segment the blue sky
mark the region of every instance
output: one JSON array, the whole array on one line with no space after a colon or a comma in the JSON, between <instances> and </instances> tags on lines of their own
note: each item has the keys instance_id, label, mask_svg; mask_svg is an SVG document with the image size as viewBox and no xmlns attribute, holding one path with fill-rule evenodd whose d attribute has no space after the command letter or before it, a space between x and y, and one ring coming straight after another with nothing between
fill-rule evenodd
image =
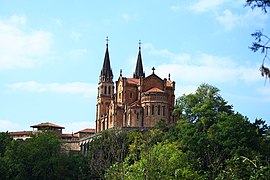
<instances>
[{"instance_id":1,"label":"blue sky","mask_svg":"<svg viewBox=\"0 0 270 180\"><path fill-rule=\"evenodd\" d=\"M224 99L234 106L234 110L248 117L252 122L256 118L262 118L270 125L270 82L261 77L259 70L262 58L261 54L251 52L248 48L253 40L250 34L257 30L262 30L269 35L270 31L269 14L264 14L259 10L252 10L248 7L244 7L245 0L191 0L167 1L155 0L144 1L140 0L132 1L117 0L113 1L61 0L55 1L50 0L42 1L29 0L25 1L18 1L0 0L0 131L8 131L31 130L30 126L43 122L52 122L66 127L65 132L74 132L82 129L95 127L95 111L98 80L103 61L105 50L106 36L109 36L109 48L111 63L114 75L114 82L118 79L120 69L123 69L123 76L131 77L135 67L139 39L142 43L142 55L145 74L150 75L153 65L156 69L156 74L165 79L171 72L171 79L176 82L176 97L193 92L201 83L207 83L219 88Z\"/></svg>"}]
</instances>

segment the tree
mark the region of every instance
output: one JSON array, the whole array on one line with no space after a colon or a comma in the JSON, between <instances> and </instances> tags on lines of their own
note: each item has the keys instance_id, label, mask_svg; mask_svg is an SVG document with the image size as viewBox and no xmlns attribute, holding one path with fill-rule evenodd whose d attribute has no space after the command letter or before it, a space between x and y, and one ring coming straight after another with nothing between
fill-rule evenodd
<instances>
[{"instance_id":1,"label":"tree","mask_svg":"<svg viewBox=\"0 0 270 180\"><path fill-rule=\"evenodd\" d=\"M263 61L262 59L262 64L260 68L261 74L263 77L270 78L270 76L269 61L267 65L267 63L270 59L268 53L268 52L270 49L270 37L263 33L264 32L260 30L251 34L255 39L255 40L249 48L254 52L261 51L262 54L264 54ZM267 13L267 8L269 8L270 6L270 0L246 0L246 6L250 6L252 9L257 8L261 8L264 13Z\"/></svg>"},{"instance_id":2,"label":"tree","mask_svg":"<svg viewBox=\"0 0 270 180\"><path fill-rule=\"evenodd\" d=\"M3 158L3 163L5 163L6 167L5 177L2 179L59 179L70 178L76 176L75 172L71 170L71 165L68 170L67 166L71 164L67 155L63 147L61 139L55 134L50 132L40 133L35 134L30 138L25 141L12 141L8 147Z\"/></svg>"},{"instance_id":3,"label":"tree","mask_svg":"<svg viewBox=\"0 0 270 180\"><path fill-rule=\"evenodd\" d=\"M246 157L249 159L254 159L257 157L263 157L267 162L270 154L269 150L270 141L265 134L270 128L261 120L257 120L254 124L250 123L248 119L240 114L233 111L231 106L221 97L217 88L203 83L194 94L184 95L177 99L177 102L183 111L180 119L173 133L177 135L177 140L183 152L187 154L189 162L193 169L198 172L200 176L209 179L215 179L227 166L227 161L232 158L241 156Z\"/></svg>"},{"instance_id":4,"label":"tree","mask_svg":"<svg viewBox=\"0 0 270 180\"><path fill-rule=\"evenodd\" d=\"M10 143L12 139L11 138L8 132L0 132L0 157L3 156L6 150L6 148Z\"/></svg>"},{"instance_id":5,"label":"tree","mask_svg":"<svg viewBox=\"0 0 270 180\"><path fill-rule=\"evenodd\" d=\"M107 170L106 177L109 179L164 179L193 179L197 176L196 172L192 171L187 162L187 157L178 146L177 142L169 142L164 139L164 132L159 129L155 129L147 132L133 132L129 134L131 142L129 146L129 154L122 163L117 163L112 166Z\"/></svg>"},{"instance_id":6,"label":"tree","mask_svg":"<svg viewBox=\"0 0 270 180\"><path fill-rule=\"evenodd\" d=\"M103 179L105 174L106 169L107 169L115 163L120 163L124 160L128 153L128 143L129 145L128 137L128 133L130 133L126 131L114 130L107 130L102 132L98 135L89 143L89 145L86 157L88 164L89 173L90 173L88 178L90 179L101 178Z\"/></svg>"}]
</instances>

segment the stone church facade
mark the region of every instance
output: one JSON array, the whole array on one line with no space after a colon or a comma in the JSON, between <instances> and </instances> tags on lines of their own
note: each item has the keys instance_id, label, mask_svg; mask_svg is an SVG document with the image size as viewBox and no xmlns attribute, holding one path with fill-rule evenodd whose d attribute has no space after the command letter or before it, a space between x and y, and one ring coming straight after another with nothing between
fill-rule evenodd
<instances>
[{"instance_id":1,"label":"stone church facade","mask_svg":"<svg viewBox=\"0 0 270 180\"><path fill-rule=\"evenodd\" d=\"M111 67L108 47L108 43L107 41L104 61L99 78L96 111L96 132L100 132L104 130L112 128L141 127L154 127L158 121L163 120L168 124L174 123L174 118L172 114L174 106L175 98L174 92L175 90L175 82L170 80L170 73L168 78L161 79L160 77L156 75L153 68L153 73L146 77L143 68L141 50L141 45L139 49L135 71L132 78L124 77L122 76L122 72L120 69L120 75L118 79L114 84L113 79L113 73Z\"/></svg>"}]
</instances>

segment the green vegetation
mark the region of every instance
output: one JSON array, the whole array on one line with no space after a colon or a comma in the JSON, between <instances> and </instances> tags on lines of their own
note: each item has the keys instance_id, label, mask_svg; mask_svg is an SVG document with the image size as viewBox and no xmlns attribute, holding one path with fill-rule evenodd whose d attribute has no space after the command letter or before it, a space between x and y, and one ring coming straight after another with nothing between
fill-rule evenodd
<instances>
[{"instance_id":1,"label":"green vegetation","mask_svg":"<svg viewBox=\"0 0 270 180\"><path fill-rule=\"evenodd\" d=\"M166 179L263 179L270 179L270 127L266 125L264 120L258 119L252 124L247 117L235 112L221 96L218 89L207 84L202 84L194 94L184 95L178 98L175 112L181 114L177 125L167 127L163 120L154 129L147 131L135 130L131 131L109 130L103 132L90 142L86 155L79 154L70 155L65 152L64 147L58 137L50 133L35 134L32 138L25 141L12 141L7 133L0 133L0 179L115 179Z\"/></svg>"},{"instance_id":2,"label":"green vegetation","mask_svg":"<svg viewBox=\"0 0 270 180\"><path fill-rule=\"evenodd\" d=\"M268 54L269 49L270 51L270 45L269 47L270 41L270 37L266 35L263 31L264 30L257 30L257 31L251 34L251 36L255 39L251 46L249 48L254 52L260 52L264 55L260 69L261 73L262 76L270 79L270 75L269 62L270 58ZM259 8L265 13L267 13L270 6L270 0L246 0L246 6L250 6L253 10L255 8Z\"/></svg>"}]
</instances>

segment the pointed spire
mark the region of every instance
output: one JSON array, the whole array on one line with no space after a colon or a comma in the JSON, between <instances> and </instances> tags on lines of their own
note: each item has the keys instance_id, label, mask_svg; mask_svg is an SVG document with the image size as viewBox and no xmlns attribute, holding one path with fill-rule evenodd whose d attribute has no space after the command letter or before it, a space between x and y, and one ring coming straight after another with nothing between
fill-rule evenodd
<instances>
[{"instance_id":1,"label":"pointed spire","mask_svg":"<svg viewBox=\"0 0 270 180\"><path fill-rule=\"evenodd\" d=\"M143 77L143 78L145 77L145 73L143 71L142 59L141 54L141 41L139 41L139 50L137 60L135 71L133 74L133 78L138 78Z\"/></svg>"},{"instance_id":2,"label":"pointed spire","mask_svg":"<svg viewBox=\"0 0 270 180\"><path fill-rule=\"evenodd\" d=\"M108 42L109 40L107 36L106 41L107 41L106 46L106 51L105 53L103 65L100 76L100 80L98 81L102 82L106 81L109 82L107 81L112 82L113 80L113 75L112 70L110 64L109 52L108 47Z\"/></svg>"}]
</instances>

